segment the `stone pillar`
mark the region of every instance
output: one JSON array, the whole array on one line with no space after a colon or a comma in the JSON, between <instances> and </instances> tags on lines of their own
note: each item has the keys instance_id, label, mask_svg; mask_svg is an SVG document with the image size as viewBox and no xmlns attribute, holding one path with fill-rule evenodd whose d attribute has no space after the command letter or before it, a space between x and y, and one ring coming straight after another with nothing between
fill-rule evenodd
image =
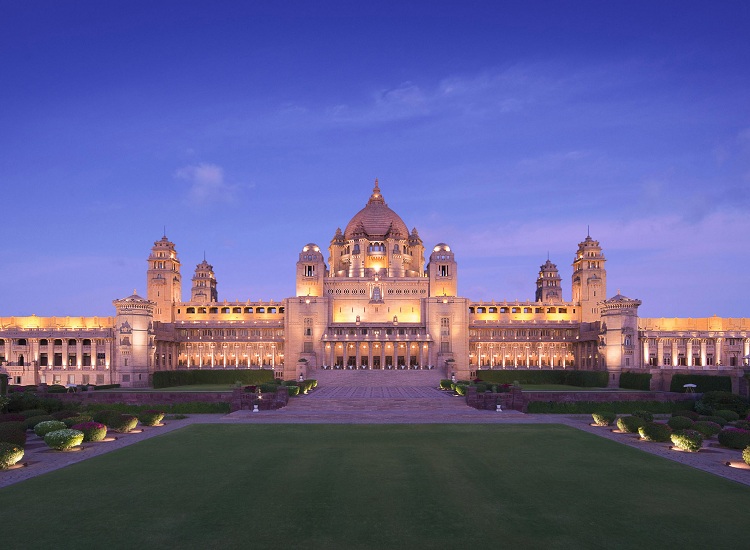
<instances>
[{"instance_id":1,"label":"stone pillar","mask_svg":"<svg viewBox=\"0 0 750 550\"><path fill-rule=\"evenodd\" d=\"M649 340L647 337L643 339L643 364L644 366L649 365L649 359L650 361L649 352Z\"/></svg>"},{"instance_id":2,"label":"stone pillar","mask_svg":"<svg viewBox=\"0 0 750 550\"><path fill-rule=\"evenodd\" d=\"M661 338L657 339L657 366L662 367L663 367L664 363L664 345L663 341Z\"/></svg>"},{"instance_id":3,"label":"stone pillar","mask_svg":"<svg viewBox=\"0 0 750 550\"><path fill-rule=\"evenodd\" d=\"M385 368L385 342L380 342L380 368L383 369Z\"/></svg>"},{"instance_id":4,"label":"stone pillar","mask_svg":"<svg viewBox=\"0 0 750 550\"><path fill-rule=\"evenodd\" d=\"M743 354L742 363L743 365L748 363L748 360L744 359L744 357L747 357L750 353L750 338L745 338L743 342Z\"/></svg>"},{"instance_id":5,"label":"stone pillar","mask_svg":"<svg viewBox=\"0 0 750 550\"><path fill-rule=\"evenodd\" d=\"M692 339L687 339L686 344L686 363L688 367L692 367L693 365L692 350Z\"/></svg>"},{"instance_id":6,"label":"stone pillar","mask_svg":"<svg viewBox=\"0 0 750 550\"><path fill-rule=\"evenodd\" d=\"M705 339L701 339L700 342L700 358L701 366L705 367L707 364L707 343Z\"/></svg>"},{"instance_id":7,"label":"stone pillar","mask_svg":"<svg viewBox=\"0 0 750 550\"><path fill-rule=\"evenodd\" d=\"M672 368L673 368L678 365L679 359L679 349L677 339L673 339L671 344L672 356L671 364Z\"/></svg>"},{"instance_id":8,"label":"stone pillar","mask_svg":"<svg viewBox=\"0 0 750 550\"><path fill-rule=\"evenodd\" d=\"M427 345L421 342L418 342L419 350L419 362L420 368L424 367L424 346Z\"/></svg>"},{"instance_id":9,"label":"stone pillar","mask_svg":"<svg viewBox=\"0 0 750 550\"><path fill-rule=\"evenodd\" d=\"M715 351L715 364L718 366L723 364L722 359L722 345L723 339L719 337L715 339L715 343L714 347Z\"/></svg>"},{"instance_id":10,"label":"stone pillar","mask_svg":"<svg viewBox=\"0 0 750 550\"><path fill-rule=\"evenodd\" d=\"M367 342L368 360L368 369L372 370L373 366L373 353L372 342Z\"/></svg>"},{"instance_id":11,"label":"stone pillar","mask_svg":"<svg viewBox=\"0 0 750 550\"><path fill-rule=\"evenodd\" d=\"M82 339L78 338L77 340L76 338L76 367L82 366Z\"/></svg>"},{"instance_id":12,"label":"stone pillar","mask_svg":"<svg viewBox=\"0 0 750 550\"><path fill-rule=\"evenodd\" d=\"M65 367L68 365L68 339L66 338L62 338L62 366Z\"/></svg>"},{"instance_id":13,"label":"stone pillar","mask_svg":"<svg viewBox=\"0 0 750 550\"><path fill-rule=\"evenodd\" d=\"M355 342L355 365L358 369L361 364L361 343L359 342Z\"/></svg>"}]
</instances>

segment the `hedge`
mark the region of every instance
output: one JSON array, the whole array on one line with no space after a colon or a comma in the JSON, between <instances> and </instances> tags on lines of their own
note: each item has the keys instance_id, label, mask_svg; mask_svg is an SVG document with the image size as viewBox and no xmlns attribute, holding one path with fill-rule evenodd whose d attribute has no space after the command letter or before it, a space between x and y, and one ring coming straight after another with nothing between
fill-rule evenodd
<instances>
[{"instance_id":1,"label":"hedge","mask_svg":"<svg viewBox=\"0 0 750 550\"><path fill-rule=\"evenodd\" d=\"M242 385L255 385L274 380L274 374L272 370L223 369L219 370L194 370L156 371L153 376L153 387L156 389L168 387L204 384L223 384L232 385L239 381Z\"/></svg>"},{"instance_id":2,"label":"hedge","mask_svg":"<svg viewBox=\"0 0 750 550\"><path fill-rule=\"evenodd\" d=\"M724 418L728 422L734 422L738 420L740 416L737 412L730 410L715 410L713 416L718 416Z\"/></svg>"},{"instance_id":3,"label":"hedge","mask_svg":"<svg viewBox=\"0 0 750 550\"><path fill-rule=\"evenodd\" d=\"M619 387L623 389L628 389L644 391L650 391L650 383L652 376L650 373L621 372Z\"/></svg>"},{"instance_id":4,"label":"hedge","mask_svg":"<svg viewBox=\"0 0 750 550\"><path fill-rule=\"evenodd\" d=\"M105 410L114 411L121 413L138 414L147 410L158 409L168 414L226 414L230 412L230 404L228 401L224 402L197 402L193 402L162 404L133 405L120 403L111 404L89 404L87 407L88 411L92 412ZM94 415L94 420L99 421Z\"/></svg>"},{"instance_id":5,"label":"hedge","mask_svg":"<svg viewBox=\"0 0 750 550\"><path fill-rule=\"evenodd\" d=\"M132 415L126 414L120 414L119 416L111 415L107 417L105 424L109 430L120 433L127 433L135 429L138 423L138 418Z\"/></svg>"},{"instance_id":6,"label":"hedge","mask_svg":"<svg viewBox=\"0 0 750 550\"><path fill-rule=\"evenodd\" d=\"M603 402L587 401L567 402L535 401L528 404L527 412L542 414L591 414L595 412L613 412L617 414L631 414L635 411L646 409L656 414L669 413L678 410L683 410L692 406L692 401L663 402L653 401L617 401Z\"/></svg>"},{"instance_id":7,"label":"hedge","mask_svg":"<svg viewBox=\"0 0 750 550\"><path fill-rule=\"evenodd\" d=\"M748 408L748 401L738 395L722 391L709 391L703 395L699 403L713 410L730 410L735 412L743 418Z\"/></svg>"},{"instance_id":8,"label":"hedge","mask_svg":"<svg viewBox=\"0 0 750 550\"><path fill-rule=\"evenodd\" d=\"M165 415L165 413L161 411L151 409L143 412L138 415L138 419L142 425L147 426L155 426L161 423Z\"/></svg>"},{"instance_id":9,"label":"hedge","mask_svg":"<svg viewBox=\"0 0 750 550\"><path fill-rule=\"evenodd\" d=\"M477 372L476 378L481 381L492 384L511 384L517 381L522 385L539 385L543 384L566 385L582 387L608 387L608 372L600 371L552 370L530 370L520 369L518 370L481 370Z\"/></svg>"},{"instance_id":10,"label":"hedge","mask_svg":"<svg viewBox=\"0 0 750 550\"><path fill-rule=\"evenodd\" d=\"M731 392L731 378L728 376L719 376L692 374L674 374L670 386L670 391L675 392L685 392L684 384L696 384L695 392L704 393L710 391L722 391Z\"/></svg>"}]
</instances>

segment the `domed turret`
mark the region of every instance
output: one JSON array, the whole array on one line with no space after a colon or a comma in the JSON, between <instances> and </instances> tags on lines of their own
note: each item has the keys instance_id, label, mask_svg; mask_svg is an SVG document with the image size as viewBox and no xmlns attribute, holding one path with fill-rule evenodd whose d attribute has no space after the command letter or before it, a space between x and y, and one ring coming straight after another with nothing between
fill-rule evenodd
<instances>
[{"instance_id":1,"label":"domed turret","mask_svg":"<svg viewBox=\"0 0 750 550\"><path fill-rule=\"evenodd\" d=\"M344 237L348 240L358 238L363 236L369 238L385 238L389 233L398 238L406 238L409 234L407 227L401 218L392 210L386 204L379 188L378 180L376 178L373 192L365 207L361 210L349 221L344 232Z\"/></svg>"}]
</instances>

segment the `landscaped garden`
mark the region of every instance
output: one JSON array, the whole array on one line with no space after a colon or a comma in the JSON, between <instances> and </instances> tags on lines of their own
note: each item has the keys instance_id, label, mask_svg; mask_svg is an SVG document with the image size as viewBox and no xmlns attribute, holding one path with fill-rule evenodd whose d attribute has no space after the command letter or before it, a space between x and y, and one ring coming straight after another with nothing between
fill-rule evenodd
<instances>
[{"instance_id":1,"label":"landscaped garden","mask_svg":"<svg viewBox=\"0 0 750 550\"><path fill-rule=\"evenodd\" d=\"M266 547L331 548L457 548L475 545L532 548L741 548L747 543L746 511L750 505L749 488L568 427L556 425L194 425L0 490L0 507L7 512L2 534L3 548L53 547L170 548Z\"/></svg>"}]
</instances>

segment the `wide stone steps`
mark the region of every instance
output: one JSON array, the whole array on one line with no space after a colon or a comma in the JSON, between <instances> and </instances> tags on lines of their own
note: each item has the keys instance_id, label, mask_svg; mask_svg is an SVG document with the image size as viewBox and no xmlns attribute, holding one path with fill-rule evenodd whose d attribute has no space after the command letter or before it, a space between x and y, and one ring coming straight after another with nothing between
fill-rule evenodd
<instances>
[{"instance_id":1,"label":"wide stone steps","mask_svg":"<svg viewBox=\"0 0 750 550\"><path fill-rule=\"evenodd\" d=\"M290 414L325 412L417 412L428 413L432 411L444 413L448 411L463 412L471 409L466 404L464 398L454 396L447 394L437 395L432 398L416 398L410 397L390 398L366 397L344 398L316 398L313 393L309 395L291 399L288 405L280 410Z\"/></svg>"},{"instance_id":2,"label":"wide stone steps","mask_svg":"<svg viewBox=\"0 0 750 550\"><path fill-rule=\"evenodd\" d=\"M308 377L317 379L321 388L334 387L389 387L420 386L437 388L440 381L444 376L440 370L357 370L317 369L308 373Z\"/></svg>"}]
</instances>

